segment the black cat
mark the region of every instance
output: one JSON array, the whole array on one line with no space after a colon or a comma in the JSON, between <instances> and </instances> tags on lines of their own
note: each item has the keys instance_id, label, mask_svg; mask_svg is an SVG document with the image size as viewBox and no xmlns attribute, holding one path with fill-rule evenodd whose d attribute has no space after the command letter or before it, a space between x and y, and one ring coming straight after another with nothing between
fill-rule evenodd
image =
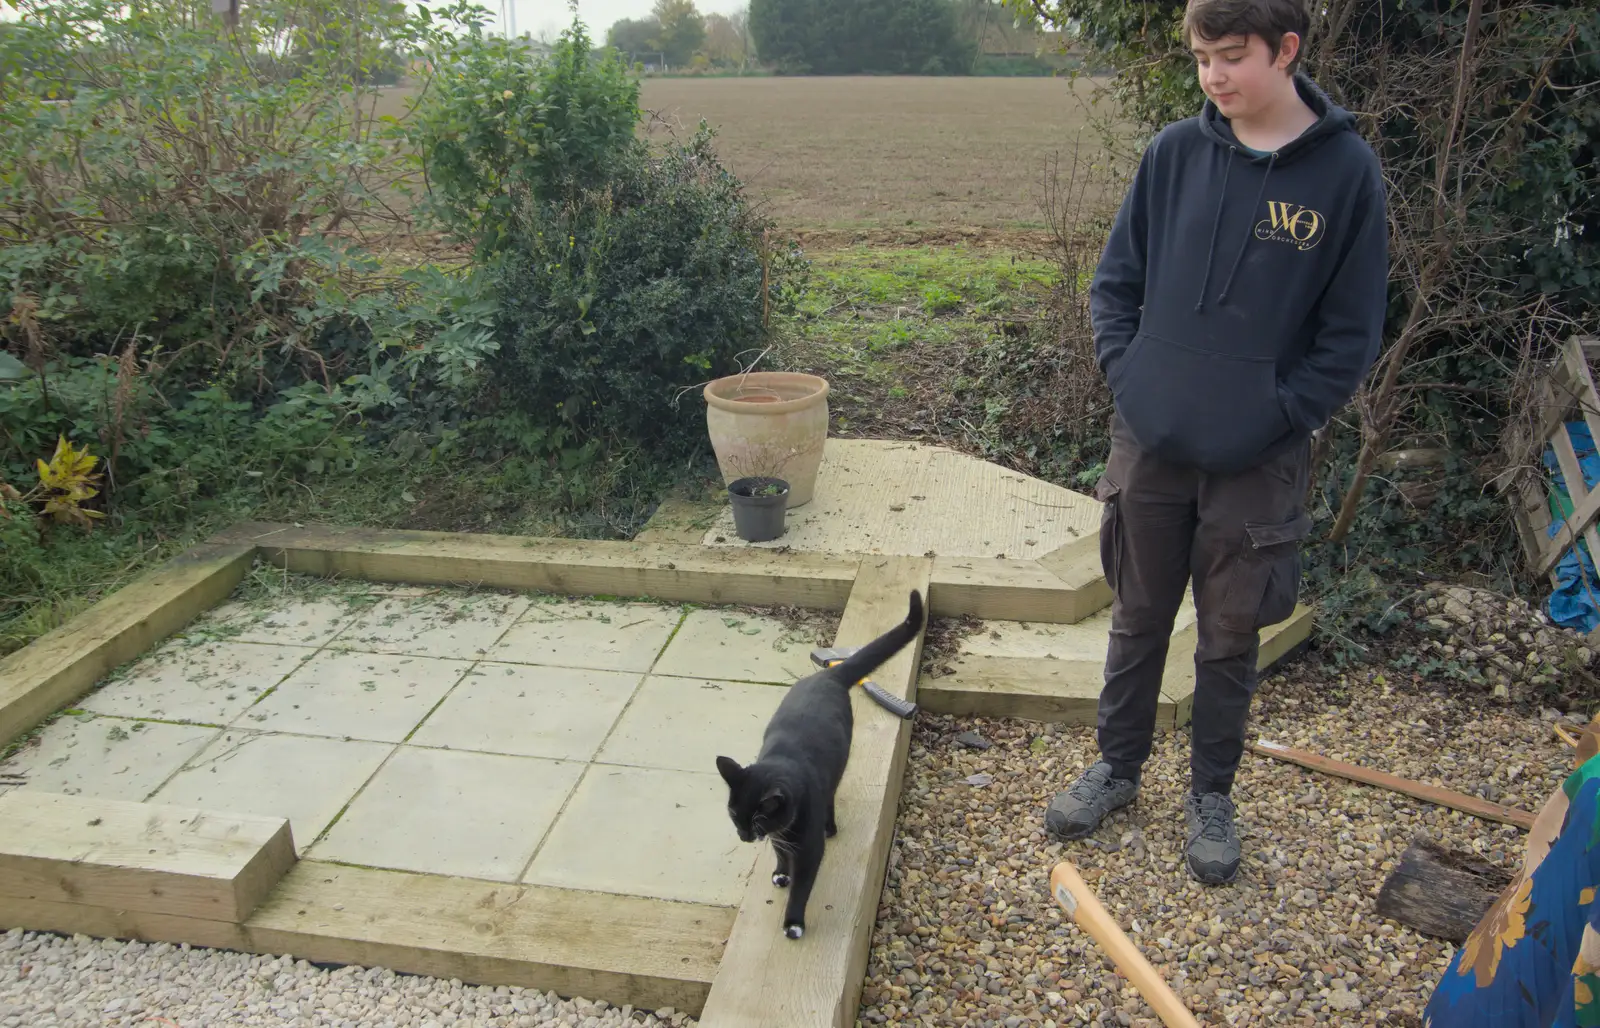
<instances>
[{"instance_id":1,"label":"black cat","mask_svg":"<svg viewBox=\"0 0 1600 1028\"><path fill-rule=\"evenodd\" d=\"M918 636L924 622L923 598L913 589L906 621L866 645L845 661L807 677L790 686L765 731L758 760L744 768L731 758L718 756L715 763L730 789L728 810L741 841L750 842L770 837L778 859L772 882L779 887L793 886L786 906L784 929L786 937L798 940L804 933L804 911L822 859L825 838L835 835L834 796L850 755L853 727L850 689Z\"/></svg>"}]
</instances>

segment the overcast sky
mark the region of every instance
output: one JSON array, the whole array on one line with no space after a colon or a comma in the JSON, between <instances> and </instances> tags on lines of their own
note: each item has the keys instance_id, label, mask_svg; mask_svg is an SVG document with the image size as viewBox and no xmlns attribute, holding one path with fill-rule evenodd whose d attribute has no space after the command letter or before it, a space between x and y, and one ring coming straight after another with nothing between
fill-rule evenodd
<instances>
[{"instance_id":1,"label":"overcast sky","mask_svg":"<svg viewBox=\"0 0 1600 1028\"><path fill-rule=\"evenodd\" d=\"M579 15L594 36L603 41L605 32L616 20L648 16L654 0L579 0ZM505 0L515 4L515 25L518 32L529 32L536 36L547 28L553 36L568 24L569 14L565 0ZM697 0L696 6L703 13L721 12L726 14L748 7L748 0ZM497 25L502 0L476 0L480 5L493 12Z\"/></svg>"},{"instance_id":2,"label":"overcast sky","mask_svg":"<svg viewBox=\"0 0 1600 1028\"><path fill-rule=\"evenodd\" d=\"M536 36L547 30L552 37L568 24L570 15L565 0L504 0L505 5L515 5L515 26L518 32L527 32ZM579 0L579 15L596 38L603 41L606 30L616 21L622 18L647 16L653 6L653 0ZM748 0L697 0L697 7L704 13L718 12L729 13L748 7ZM478 4L491 12L491 23L498 27L503 0L476 0ZM7 4L0 0L0 20L15 18L16 14Z\"/></svg>"}]
</instances>

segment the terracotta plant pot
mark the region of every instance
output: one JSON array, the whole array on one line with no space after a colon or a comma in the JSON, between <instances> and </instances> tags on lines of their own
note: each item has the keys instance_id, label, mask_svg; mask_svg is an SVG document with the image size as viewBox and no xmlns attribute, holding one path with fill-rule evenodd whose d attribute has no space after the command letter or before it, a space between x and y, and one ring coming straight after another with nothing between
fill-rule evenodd
<instances>
[{"instance_id":1,"label":"terracotta plant pot","mask_svg":"<svg viewBox=\"0 0 1600 1028\"><path fill-rule=\"evenodd\" d=\"M707 406L707 428L726 485L747 477L781 478L789 484L788 509L810 502L822 459L829 421L828 381L813 375L783 372L757 372L716 379L703 387Z\"/></svg>"},{"instance_id":2,"label":"terracotta plant pot","mask_svg":"<svg viewBox=\"0 0 1600 1028\"><path fill-rule=\"evenodd\" d=\"M737 480L728 486L728 493L733 511L736 534L743 540L750 542L764 542L779 538L785 531L786 500L790 485L781 479L766 477L751 477Z\"/></svg>"}]
</instances>

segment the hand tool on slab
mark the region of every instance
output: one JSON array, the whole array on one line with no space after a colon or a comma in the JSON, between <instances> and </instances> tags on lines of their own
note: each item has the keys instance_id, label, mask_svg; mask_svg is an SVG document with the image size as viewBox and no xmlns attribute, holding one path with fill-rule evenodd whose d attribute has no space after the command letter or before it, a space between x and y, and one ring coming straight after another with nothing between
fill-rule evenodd
<instances>
[{"instance_id":1,"label":"hand tool on slab","mask_svg":"<svg viewBox=\"0 0 1600 1028\"><path fill-rule=\"evenodd\" d=\"M913 702L896 697L868 678L858 683L875 702L903 719L910 719L917 712L917 705ZM812 662L820 667L826 668L839 664L857 652L860 647L833 647L814 649L811 654Z\"/></svg>"},{"instance_id":2,"label":"hand tool on slab","mask_svg":"<svg viewBox=\"0 0 1600 1028\"><path fill-rule=\"evenodd\" d=\"M1072 919L1102 947L1124 977L1131 983L1168 1028L1199 1028L1199 1023L1147 959L1111 916L1071 862L1061 861L1051 871L1050 884L1053 897Z\"/></svg>"}]
</instances>

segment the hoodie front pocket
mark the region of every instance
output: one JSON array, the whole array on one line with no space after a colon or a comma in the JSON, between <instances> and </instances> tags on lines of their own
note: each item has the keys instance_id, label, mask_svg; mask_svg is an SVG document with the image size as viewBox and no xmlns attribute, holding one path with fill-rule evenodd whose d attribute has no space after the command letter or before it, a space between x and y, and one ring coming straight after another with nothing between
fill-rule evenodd
<instances>
[{"instance_id":1,"label":"hoodie front pocket","mask_svg":"<svg viewBox=\"0 0 1600 1028\"><path fill-rule=\"evenodd\" d=\"M1207 468L1245 467L1291 429L1279 399L1275 362L1268 358L1202 350L1142 332L1117 366L1109 383L1120 415L1143 445L1172 461Z\"/></svg>"},{"instance_id":2,"label":"hoodie front pocket","mask_svg":"<svg viewBox=\"0 0 1600 1028\"><path fill-rule=\"evenodd\" d=\"M1292 614L1298 601L1302 572L1301 544L1309 533L1313 520L1301 511L1284 523L1246 523L1244 544L1228 572L1228 582L1218 614L1218 622L1225 631L1247 634L1281 622Z\"/></svg>"},{"instance_id":3,"label":"hoodie front pocket","mask_svg":"<svg viewBox=\"0 0 1600 1028\"><path fill-rule=\"evenodd\" d=\"M1112 363L1107 376L1107 386L1114 394L1121 381L1125 376L1128 367L1137 357L1141 346L1148 337L1143 333L1139 333L1134 336L1118 359Z\"/></svg>"}]
</instances>

